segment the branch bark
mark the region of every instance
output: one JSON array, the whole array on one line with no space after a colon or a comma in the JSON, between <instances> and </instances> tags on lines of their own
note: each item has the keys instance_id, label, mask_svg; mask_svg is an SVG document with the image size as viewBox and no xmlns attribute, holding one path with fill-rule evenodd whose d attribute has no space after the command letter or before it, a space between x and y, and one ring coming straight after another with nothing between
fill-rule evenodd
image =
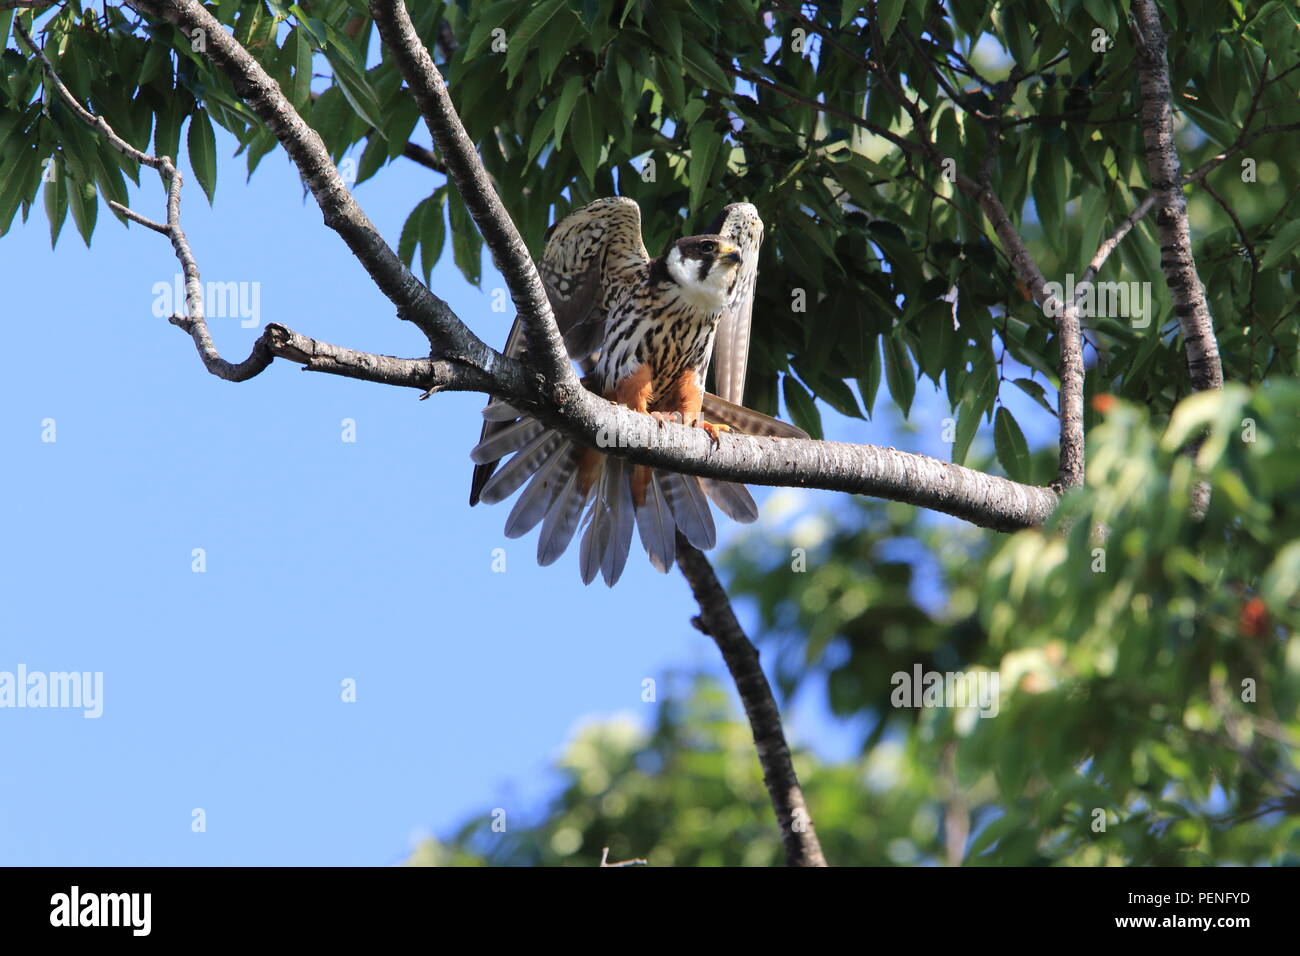
<instances>
[{"instance_id":1,"label":"branch bark","mask_svg":"<svg viewBox=\"0 0 1300 956\"><path fill-rule=\"evenodd\" d=\"M729 599L707 558L679 533L677 539L677 561L700 609L700 614L691 621L695 627L712 639L718 647L732 676L750 724L765 783L781 830L788 866L827 866L793 766L790 750L784 736L778 707L760 664L758 652L737 621Z\"/></svg>"},{"instance_id":2,"label":"branch bark","mask_svg":"<svg viewBox=\"0 0 1300 956\"><path fill-rule=\"evenodd\" d=\"M416 32L402 0L370 0L370 10L381 38L392 54L402 76L411 91L448 171L486 243L524 322L531 360L538 366L552 388L567 394L581 389L556 324L542 280L524 242L497 193L453 105L444 80Z\"/></svg>"},{"instance_id":3,"label":"branch bark","mask_svg":"<svg viewBox=\"0 0 1300 956\"><path fill-rule=\"evenodd\" d=\"M1193 257L1179 157L1173 135L1171 89L1166 58L1166 37L1160 23L1160 15L1153 0L1134 0L1131 10L1136 35L1141 121L1148 173L1157 208L1156 225L1161 241L1161 264L1182 331L1192 387L1198 391L1223 388L1223 371L1212 321Z\"/></svg>"},{"instance_id":4,"label":"branch bark","mask_svg":"<svg viewBox=\"0 0 1300 956\"><path fill-rule=\"evenodd\" d=\"M395 304L399 316L417 325L444 359L491 365L493 352L457 318L450 308L409 272L350 194L319 135L299 116L276 82L197 0L127 0L130 6L140 12L165 19L191 36L201 30L205 38L205 53L230 79L236 92L274 134L297 167L322 212L325 224L340 235L380 290Z\"/></svg>"}]
</instances>

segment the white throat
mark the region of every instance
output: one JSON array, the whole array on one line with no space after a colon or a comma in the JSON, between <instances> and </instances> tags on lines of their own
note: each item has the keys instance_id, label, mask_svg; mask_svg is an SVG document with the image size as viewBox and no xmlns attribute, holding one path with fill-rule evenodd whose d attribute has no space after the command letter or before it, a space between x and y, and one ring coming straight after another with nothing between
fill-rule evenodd
<instances>
[{"instance_id":1,"label":"white throat","mask_svg":"<svg viewBox=\"0 0 1300 956\"><path fill-rule=\"evenodd\" d=\"M698 276L698 263L693 260L684 260L679 249L675 247L669 251L666 264L669 274L677 285L683 298L693 307L708 312L719 312L725 307L727 300L728 270L716 264L701 282Z\"/></svg>"}]
</instances>

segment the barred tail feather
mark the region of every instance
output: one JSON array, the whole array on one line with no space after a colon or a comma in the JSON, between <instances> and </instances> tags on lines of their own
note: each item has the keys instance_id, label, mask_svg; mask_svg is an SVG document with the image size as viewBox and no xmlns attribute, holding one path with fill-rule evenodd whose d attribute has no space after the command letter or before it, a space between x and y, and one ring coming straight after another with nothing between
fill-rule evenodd
<instances>
[{"instance_id":1,"label":"barred tail feather","mask_svg":"<svg viewBox=\"0 0 1300 956\"><path fill-rule=\"evenodd\" d=\"M651 480L646 489L645 501L635 512L636 523L642 544L652 565L662 573L667 573L675 561L675 539L676 525L658 481Z\"/></svg>"},{"instance_id":2,"label":"barred tail feather","mask_svg":"<svg viewBox=\"0 0 1300 956\"><path fill-rule=\"evenodd\" d=\"M494 431L471 450L470 457L477 465L496 461L508 454L517 451L531 442L544 431L544 426L533 418L525 418Z\"/></svg>"},{"instance_id":3,"label":"barred tail feather","mask_svg":"<svg viewBox=\"0 0 1300 956\"><path fill-rule=\"evenodd\" d=\"M485 421L494 422L509 422L521 417L522 413L507 403L494 398L482 409L482 416Z\"/></svg>"},{"instance_id":4,"label":"barred tail feather","mask_svg":"<svg viewBox=\"0 0 1300 956\"><path fill-rule=\"evenodd\" d=\"M577 469L578 449L571 442L561 439L544 463L536 471L526 490L519 497L506 521L505 534L507 538L517 538L527 533L542 520L558 492L567 483L569 476Z\"/></svg>"},{"instance_id":5,"label":"barred tail feather","mask_svg":"<svg viewBox=\"0 0 1300 956\"><path fill-rule=\"evenodd\" d=\"M559 432L548 431L540 433L518 451L505 466L496 471L483 487L479 499L490 504L498 503L511 495L531 476L540 469L553 453L565 440Z\"/></svg>"},{"instance_id":6,"label":"barred tail feather","mask_svg":"<svg viewBox=\"0 0 1300 956\"><path fill-rule=\"evenodd\" d=\"M584 584L590 584L598 572L610 538L610 522L607 504L604 499L604 474L597 485L597 490L586 520L586 529L580 544L579 560L581 577Z\"/></svg>"},{"instance_id":7,"label":"barred tail feather","mask_svg":"<svg viewBox=\"0 0 1300 956\"><path fill-rule=\"evenodd\" d=\"M716 531L707 500L697 477L656 470L655 474L678 526L691 545L702 550L712 549L716 542Z\"/></svg>"},{"instance_id":8,"label":"barred tail feather","mask_svg":"<svg viewBox=\"0 0 1300 956\"><path fill-rule=\"evenodd\" d=\"M585 503L589 496L578 488L578 469L574 468L548 509L539 537L537 555L540 566L547 566L555 562L567 548L575 531Z\"/></svg>"},{"instance_id":9,"label":"barred tail feather","mask_svg":"<svg viewBox=\"0 0 1300 956\"><path fill-rule=\"evenodd\" d=\"M759 513L757 505L749 491L744 485L707 478L699 478L700 483L704 492L719 508L727 517L739 523L748 524L757 520Z\"/></svg>"},{"instance_id":10,"label":"barred tail feather","mask_svg":"<svg viewBox=\"0 0 1300 956\"><path fill-rule=\"evenodd\" d=\"M606 584L612 587L621 576L628 558L635 519L630 480L632 467L622 459L606 458L606 486L608 493L607 501L610 533L601 564L601 573Z\"/></svg>"}]
</instances>

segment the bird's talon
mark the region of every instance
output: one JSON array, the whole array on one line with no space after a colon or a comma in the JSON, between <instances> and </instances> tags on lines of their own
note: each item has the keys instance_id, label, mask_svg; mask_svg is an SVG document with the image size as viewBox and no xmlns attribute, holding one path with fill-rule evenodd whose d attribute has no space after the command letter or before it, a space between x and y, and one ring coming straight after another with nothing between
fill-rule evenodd
<instances>
[{"instance_id":1,"label":"bird's talon","mask_svg":"<svg viewBox=\"0 0 1300 956\"><path fill-rule=\"evenodd\" d=\"M701 420L696 422L696 426L702 428L710 437L715 446L719 444L719 434L723 432L731 432L733 428L724 424L717 424Z\"/></svg>"}]
</instances>

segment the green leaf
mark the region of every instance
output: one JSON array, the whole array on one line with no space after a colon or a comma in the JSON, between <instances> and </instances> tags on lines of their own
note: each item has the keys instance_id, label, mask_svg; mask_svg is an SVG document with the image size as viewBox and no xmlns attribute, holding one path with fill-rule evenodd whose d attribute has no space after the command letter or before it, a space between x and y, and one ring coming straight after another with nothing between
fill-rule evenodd
<instances>
[{"instance_id":1,"label":"green leaf","mask_svg":"<svg viewBox=\"0 0 1300 956\"><path fill-rule=\"evenodd\" d=\"M874 405L878 391L882 373L880 346L874 335L867 342L867 366L863 375L857 379L859 391L868 418L872 418Z\"/></svg>"},{"instance_id":2,"label":"green leaf","mask_svg":"<svg viewBox=\"0 0 1300 956\"><path fill-rule=\"evenodd\" d=\"M963 465L969 450L970 445L978 429L981 413L980 404L968 395L962 402L957 413L957 419L951 459L954 464Z\"/></svg>"},{"instance_id":3,"label":"green leaf","mask_svg":"<svg viewBox=\"0 0 1300 956\"><path fill-rule=\"evenodd\" d=\"M1283 226L1269 243L1265 254L1260 258L1259 267L1261 271L1271 269L1277 265L1300 244L1300 219L1294 219Z\"/></svg>"},{"instance_id":4,"label":"green leaf","mask_svg":"<svg viewBox=\"0 0 1300 956\"><path fill-rule=\"evenodd\" d=\"M595 176L599 161L602 144L598 136L595 117L590 97L582 97L573 113L570 129L570 138L588 183L594 186Z\"/></svg>"},{"instance_id":5,"label":"green leaf","mask_svg":"<svg viewBox=\"0 0 1300 956\"><path fill-rule=\"evenodd\" d=\"M908 415L915 393L916 385L916 377L912 361L905 344L896 334L885 338L885 373L890 392L901 411L904 418Z\"/></svg>"},{"instance_id":6,"label":"green leaf","mask_svg":"<svg viewBox=\"0 0 1300 956\"><path fill-rule=\"evenodd\" d=\"M416 205L407 218L401 232L397 249L398 257L408 269L412 266L415 251L418 246L421 233L421 222L431 198L426 198Z\"/></svg>"},{"instance_id":7,"label":"green leaf","mask_svg":"<svg viewBox=\"0 0 1300 956\"><path fill-rule=\"evenodd\" d=\"M813 399L806 389L789 373L783 376L783 392L787 410L793 422L815 439L821 439L823 434L820 414Z\"/></svg>"},{"instance_id":8,"label":"green leaf","mask_svg":"<svg viewBox=\"0 0 1300 956\"><path fill-rule=\"evenodd\" d=\"M882 40L888 43L899 21L907 0L879 0L877 7L878 22Z\"/></svg>"},{"instance_id":9,"label":"green leaf","mask_svg":"<svg viewBox=\"0 0 1300 956\"><path fill-rule=\"evenodd\" d=\"M560 99L552 99L543 110L533 127L527 156L527 160L530 164L548 142L552 141L552 134L559 109ZM554 138L555 143L559 143L558 133Z\"/></svg>"},{"instance_id":10,"label":"green leaf","mask_svg":"<svg viewBox=\"0 0 1300 956\"><path fill-rule=\"evenodd\" d=\"M554 138L556 142L560 141L583 87L583 77L575 74L567 80L558 98L554 122ZM530 159L537 153L530 148Z\"/></svg>"},{"instance_id":11,"label":"green leaf","mask_svg":"<svg viewBox=\"0 0 1300 956\"><path fill-rule=\"evenodd\" d=\"M97 195L93 183L79 183L71 180L67 185L69 205L74 221L83 240L89 248L97 217Z\"/></svg>"},{"instance_id":12,"label":"green leaf","mask_svg":"<svg viewBox=\"0 0 1300 956\"><path fill-rule=\"evenodd\" d=\"M1056 417L1057 413L1048 400L1043 386L1038 382L1028 378L1017 378L1012 382L1048 412Z\"/></svg>"},{"instance_id":13,"label":"green leaf","mask_svg":"<svg viewBox=\"0 0 1300 956\"><path fill-rule=\"evenodd\" d=\"M311 86L313 70L313 47L305 32L296 27L291 32L285 44L284 52L293 52L293 76L291 88L285 91L294 107L301 113L310 104Z\"/></svg>"},{"instance_id":14,"label":"green leaf","mask_svg":"<svg viewBox=\"0 0 1300 956\"><path fill-rule=\"evenodd\" d=\"M0 164L0 236L7 232L18 209L26 200L28 189L34 178L39 180L39 152L34 146L22 145L16 152L12 151L8 153L9 161L7 165ZM24 219L27 212L24 208Z\"/></svg>"},{"instance_id":15,"label":"green leaf","mask_svg":"<svg viewBox=\"0 0 1300 956\"><path fill-rule=\"evenodd\" d=\"M1115 0L1083 0L1083 7L1095 21L1106 29L1113 38L1119 29L1119 17Z\"/></svg>"},{"instance_id":16,"label":"green leaf","mask_svg":"<svg viewBox=\"0 0 1300 956\"><path fill-rule=\"evenodd\" d=\"M994 440L997 457L1011 480L1027 484L1030 480L1030 468L1031 464L1027 442L1020 428L1006 407L1002 406L998 408L995 418L994 429Z\"/></svg>"},{"instance_id":17,"label":"green leaf","mask_svg":"<svg viewBox=\"0 0 1300 956\"><path fill-rule=\"evenodd\" d=\"M1040 152L1033 182L1033 192L1037 214L1043 230L1044 240L1059 253L1065 253L1063 227L1068 179L1067 161L1063 152L1052 150Z\"/></svg>"},{"instance_id":18,"label":"green leaf","mask_svg":"<svg viewBox=\"0 0 1300 956\"><path fill-rule=\"evenodd\" d=\"M370 128L382 132L384 126L377 96L364 75L345 57L335 50L325 49L326 56L333 69L335 83L354 110Z\"/></svg>"},{"instance_id":19,"label":"green leaf","mask_svg":"<svg viewBox=\"0 0 1300 956\"><path fill-rule=\"evenodd\" d=\"M185 90L172 90L162 94L162 102L155 110L154 141L154 153L158 156L168 156L175 163L179 163L179 145L181 130L192 101Z\"/></svg>"},{"instance_id":20,"label":"green leaf","mask_svg":"<svg viewBox=\"0 0 1300 956\"><path fill-rule=\"evenodd\" d=\"M477 286L481 283L481 259L482 239L457 189L449 190L449 200L448 204L452 246L455 263L468 281Z\"/></svg>"},{"instance_id":21,"label":"green leaf","mask_svg":"<svg viewBox=\"0 0 1300 956\"><path fill-rule=\"evenodd\" d=\"M565 0L547 0L530 12L508 38L506 56L507 86L512 85L528 54L535 45L542 31L552 19L565 9Z\"/></svg>"},{"instance_id":22,"label":"green leaf","mask_svg":"<svg viewBox=\"0 0 1300 956\"><path fill-rule=\"evenodd\" d=\"M844 381L827 375L817 375L809 384L813 385L817 397L824 401L837 411L846 416L860 418L864 417L851 390Z\"/></svg>"},{"instance_id":23,"label":"green leaf","mask_svg":"<svg viewBox=\"0 0 1300 956\"><path fill-rule=\"evenodd\" d=\"M1281 549L1261 580L1260 595L1270 609L1276 614L1285 614L1288 608L1295 606L1300 575L1300 540L1289 542Z\"/></svg>"},{"instance_id":24,"label":"green leaf","mask_svg":"<svg viewBox=\"0 0 1300 956\"><path fill-rule=\"evenodd\" d=\"M187 144L190 164L211 205L214 196L217 173L214 132L206 110L200 106L191 116L187 138Z\"/></svg>"},{"instance_id":25,"label":"green leaf","mask_svg":"<svg viewBox=\"0 0 1300 956\"><path fill-rule=\"evenodd\" d=\"M447 192L447 186L439 187L429 199L420 227L421 266L427 286L434 265L440 259L445 242L446 232L446 222L444 214Z\"/></svg>"},{"instance_id":26,"label":"green leaf","mask_svg":"<svg viewBox=\"0 0 1300 956\"><path fill-rule=\"evenodd\" d=\"M689 173L690 178L689 207L691 211L699 209L705 193L711 182L711 173L722 145L722 138L709 123L699 123L691 129L689 139L690 148Z\"/></svg>"},{"instance_id":27,"label":"green leaf","mask_svg":"<svg viewBox=\"0 0 1300 956\"><path fill-rule=\"evenodd\" d=\"M687 74L694 80L708 89L729 93L732 88L732 82L718 65L717 58L690 34L683 36L682 63Z\"/></svg>"},{"instance_id":28,"label":"green leaf","mask_svg":"<svg viewBox=\"0 0 1300 956\"><path fill-rule=\"evenodd\" d=\"M371 177L381 169L388 159L387 144L382 135L372 135L368 141L366 146L358 163L356 185L358 185Z\"/></svg>"},{"instance_id":29,"label":"green leaf","mask_svg":"<svg viewBox=\"0 0 1300 956\"><path fill-rule=\"evenodd\" d=\"M549 84L556 70L565 57L574 47L575 35L581 31L582 25L574 16L562 16L552 20L547 26L538 44L538 65L542 82Z\"/></svg>"},{"instance_id":30,"label":"green leaf","mask_svg":"<svg viewBox=\"0 0 1300 956\"><path fill-rule=\"evenodd\" d=\"M48 178L45 183L43 192L44 203L49 223L51 247L55 247L68 210L68 193L66 175L56 158L51 158L46 171Z\"/></svg>"}]
</instances>

